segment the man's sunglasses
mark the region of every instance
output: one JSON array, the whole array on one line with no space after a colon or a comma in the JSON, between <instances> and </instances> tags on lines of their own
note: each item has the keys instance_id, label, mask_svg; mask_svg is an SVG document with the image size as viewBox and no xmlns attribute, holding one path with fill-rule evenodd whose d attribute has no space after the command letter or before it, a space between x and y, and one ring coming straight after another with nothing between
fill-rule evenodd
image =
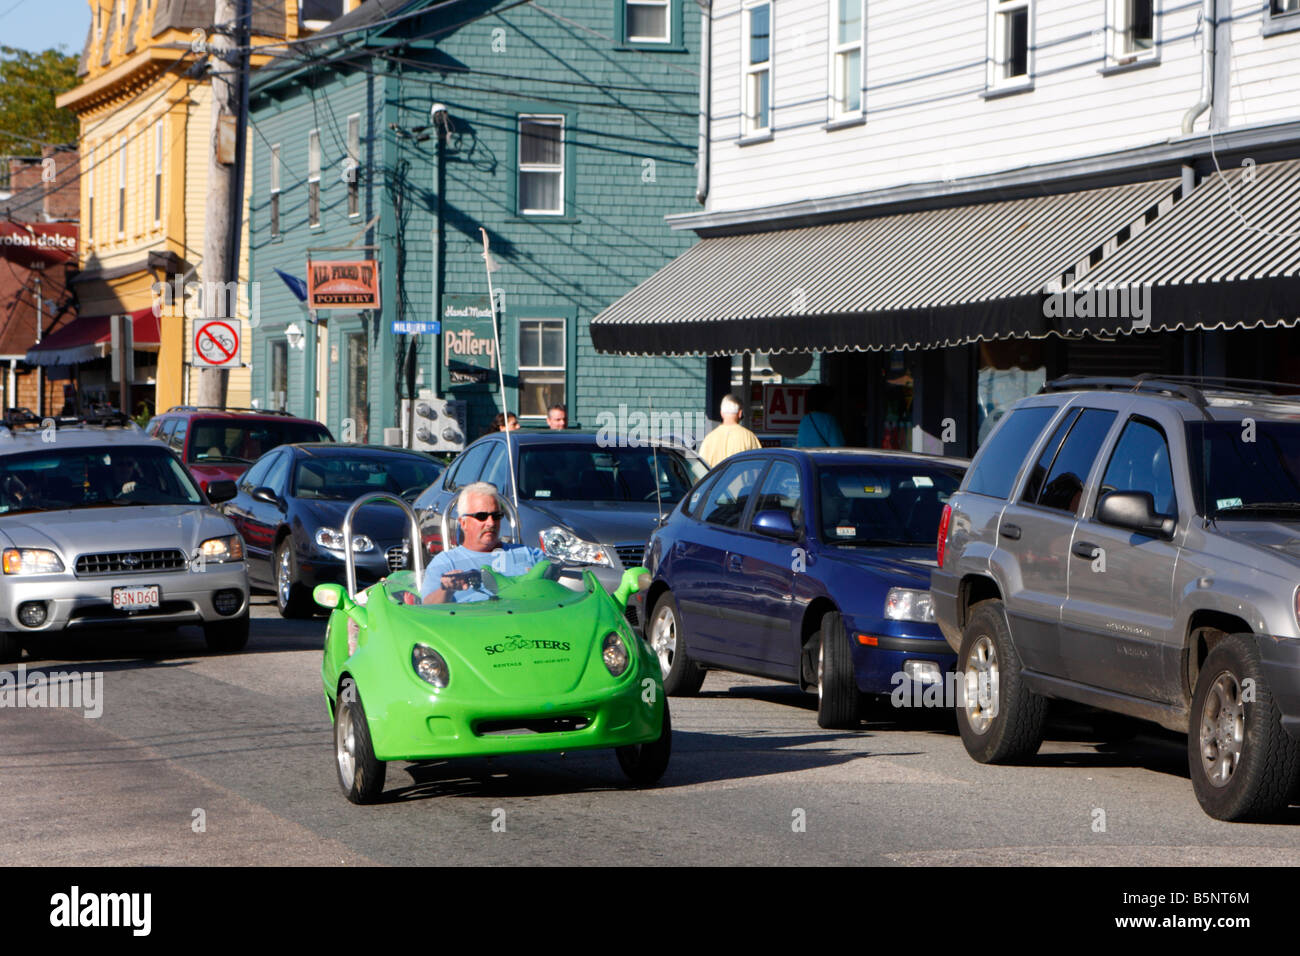
<instances>
[{"instance_id":1,"label":"man's sunglasses","mask_svg":"<svg viewBox=\"0 0 1300 956\"><path fill-rule=\"evenodd\" d=\"M506 513L502 511L479 511L481 512L466 513L465 517L470 517L480 522L484 522L490 517L494 519L499 523Z\"/></svg>"}]
</instances>

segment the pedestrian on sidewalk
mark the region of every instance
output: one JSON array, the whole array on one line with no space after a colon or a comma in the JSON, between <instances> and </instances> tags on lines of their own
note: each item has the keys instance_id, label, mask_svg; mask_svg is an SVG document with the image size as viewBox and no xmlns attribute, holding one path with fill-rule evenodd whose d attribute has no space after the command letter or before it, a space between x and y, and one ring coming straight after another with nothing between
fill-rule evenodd
<instances>
[{"instance_id":1,"label":"pedestrian on sidewalk","mask_svg":"<svg viewBox=\"0 0 1300 956\"><path fill-rule=\"evenodd\" d=\"M738 398L732 394L727 394L720 402L720 412L723 423L708 434L700 445L699 453L710 468L729 457L743 451L758 449L762 447L756 435L740 423L742 415L742 407Z\"/></svg>"},{"instance_id":2,"label":"pedestrian on sidewalk","mask_svg":"<svg viewBox=\"0 0 1300 956\"><path fill-rule=\"evenodd\" d=\"M830 410L835 392L828 386L820 384L814 386L807 392L806 403L807 412L799 424L796 446L801 448L832 447L844 447L845 440L838 422Z\"/></svg>"}]
</instances>

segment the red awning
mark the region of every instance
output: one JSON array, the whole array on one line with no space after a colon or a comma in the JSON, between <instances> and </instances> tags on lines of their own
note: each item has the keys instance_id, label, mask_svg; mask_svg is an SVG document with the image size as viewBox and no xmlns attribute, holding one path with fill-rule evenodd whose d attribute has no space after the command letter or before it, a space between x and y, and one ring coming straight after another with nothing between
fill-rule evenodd
<instances>
[{"instance_id":1,"label":"red awning","mask_svg":"<svg viewBox=\"0 0 1300 956\"><path fill-rule=\"evenodd\" d=\"M75 260L77 252L78 225L74 223L24 223L11 221L0 221L0 258L9 259L28 268L64 263Z\"/></svg>"},{"instance_id":2,"label":"red awning","mask_svg":"<svg viewBox=\"0 0 1300 956\"><path fill-rule=\"evenodd\" d=\"M79 317L67 325L51 333L26 352L26 363L47 366L79 364L104 357L109 353L111 345L110 315ZM133 322L134 350L156 351L160 346L159 320L151 307L130 313Z\"/></svg>"}]
</instances>

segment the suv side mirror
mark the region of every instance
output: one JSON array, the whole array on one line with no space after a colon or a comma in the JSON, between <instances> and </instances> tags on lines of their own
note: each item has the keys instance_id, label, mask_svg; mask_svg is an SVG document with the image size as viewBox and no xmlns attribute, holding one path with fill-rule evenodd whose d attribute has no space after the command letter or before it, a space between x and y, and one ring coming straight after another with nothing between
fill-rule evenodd
<instances>
[{"instance_id":1,"label":"suv side mirror","mask_svg":"<svg viewBox=\"0 0 1300 956\"><path fill-rule=\"evenodd\" d=\"M1176 517L1157 514L1154 509L1154 500L1151 493L1139 491L1116 491L1105 494L1100 500L1097 511L1097 520L1103 523L1129 529L1145 535L1167 538L1172 537L1176 528Z\"/></svg>"},{"instance_id":2,"label":"suv side mirror","mask_svg":"<svg viewBox=\"0 0 1300 956\"><path fill-rule=\"evenodd\" d=\"M237 495L236 483L232 480L214 480L208 483L207 492L210 501L215 504L231 500Z\"/></svg>"},{"instance_id":3,"label":"suv side mirror","mask_svg":"<svg viewBox=\"0 0 1300 956\"><path fill-rule=\"evenodd\" d=\"M760 512L754 518L753 527L755 531L763 535L777 538L796 539L798 535L794 528L788 513L783 511L774 509Z\"/></svg>"}]
</instances>

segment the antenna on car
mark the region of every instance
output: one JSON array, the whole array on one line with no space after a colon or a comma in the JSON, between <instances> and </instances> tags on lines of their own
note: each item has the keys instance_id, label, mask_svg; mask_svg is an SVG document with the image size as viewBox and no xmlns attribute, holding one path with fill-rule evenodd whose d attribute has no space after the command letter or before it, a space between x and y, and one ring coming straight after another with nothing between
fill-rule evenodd
<instances>
[{"instance_id":1,"label":"antenna on car","mask_svg":"<svg viewBox=\"0 0 1300 956\"><path fill-rule=\"evenodd\" d=\"M499 375L499 388L503 423L505 428L508 464L508 472L510 476L510 493L516 512L518 508L518 497L517 480L513 464L513 446L509 425L509 414L507 409L503 366L497 322L492 274L496 267L490 255L488 234L484 228L480 227L483 245L483 255L489 291L489 306L491 310L494 338L495 358ZM514 528L517 540L522 544L522 528Z\"/></svg>"}]
</instances>

